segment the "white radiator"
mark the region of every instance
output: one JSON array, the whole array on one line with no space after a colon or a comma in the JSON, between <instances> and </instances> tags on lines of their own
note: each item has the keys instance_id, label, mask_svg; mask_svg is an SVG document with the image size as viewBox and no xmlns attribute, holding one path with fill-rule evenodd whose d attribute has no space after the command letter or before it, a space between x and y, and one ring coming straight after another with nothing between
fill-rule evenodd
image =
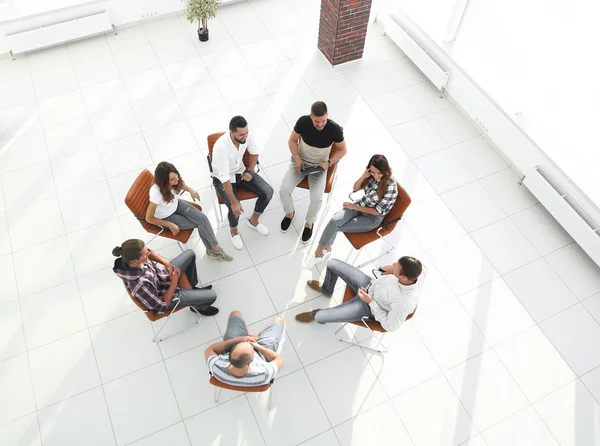
<instances>
[{"instance_id":1,"label":"white radiator","mask_svg":"<svg viewBox=\"0 0 600 446\"><path fill-rule=\"evenodd\" d=\"M440 91L443 94L446 88L450 73L441 67L432 57L430 53L426 50L406 32L400 24L399 19L392 14L384 15L380 21L384 31L412 61L430 80Z\"/></svg>"},{"instance_id":2,"label":"white radiator","mask_svg":"<svg viewBox=\"0 0 600 446\"><path fill-rule=\"evenodd\" d=\"M556 181L544 170L537 165L525 176L523 183L536 197L571 236L581 247L596 263L600 265L600 225L593 220L567 195Z\"/></svg>"},{"instance_id":3,"label":"white radiator","mask_svg":"<svg viewBox=\"0 0 600 446\"><path fill-rule=\"evenodd\" d=\"M66 42L101 33L112 29L111 21L106 11L84 16L76 17L45 25L6 34L10 49L13 54L23 53L24 52L47 47Z\"/></svg>"}]
</instances>

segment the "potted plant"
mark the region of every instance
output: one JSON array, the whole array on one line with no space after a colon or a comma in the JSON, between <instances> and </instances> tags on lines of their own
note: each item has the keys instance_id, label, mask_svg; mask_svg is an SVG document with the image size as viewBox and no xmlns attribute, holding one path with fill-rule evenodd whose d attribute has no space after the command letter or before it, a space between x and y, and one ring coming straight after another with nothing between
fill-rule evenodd
<instances>
[{"instance_id":1,"label":"potted plant","mask_svg":"<svg viewBox=\"0 0 600 446\"><path fill-rule=\"evenodd\" d=\"M183 0L186 4L187 19L191 23L198 22L198 36L200 41L208 41L209 37L209 31L207 25L208 18L209 19L215 18L220 6L220 0Z\"/></svg>"}]
</instances>

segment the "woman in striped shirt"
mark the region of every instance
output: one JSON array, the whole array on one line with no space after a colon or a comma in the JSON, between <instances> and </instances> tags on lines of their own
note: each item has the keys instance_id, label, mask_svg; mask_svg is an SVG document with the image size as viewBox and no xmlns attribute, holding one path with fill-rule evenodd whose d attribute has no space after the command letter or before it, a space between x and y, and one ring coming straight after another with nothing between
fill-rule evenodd
<instances>
[{"instance_id":1,"label":"woman in striped shirt","mask_svg":"<svg viewBox=\"0 0 600 446\"><path fill-rule=\"evenodd\" d=\"M363 189L364 195L353 203L343 202L343 209L335 214L324 229L314 256L306 262L305 268L310 269L315 265L327 259L331 252L331 248L338 232L357 233L368 232L380 226L385 216L392 208L397 198L398 193L396 180L392 176L392 170L385 156L377 153L371 157L366 169L359 179L353 184L353 193Z\"/></svg>"}]
</instances>

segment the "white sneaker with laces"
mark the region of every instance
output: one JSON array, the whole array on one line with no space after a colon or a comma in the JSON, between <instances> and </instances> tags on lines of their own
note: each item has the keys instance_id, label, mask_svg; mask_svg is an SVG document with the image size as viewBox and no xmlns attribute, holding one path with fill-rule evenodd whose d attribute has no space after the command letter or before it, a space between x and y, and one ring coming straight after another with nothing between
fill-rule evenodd
<instances>
[{"instance_id":1,"label":"white sneaker with laces","mask_svg":"<svg viewBox=\"0 0 600 446\"><path fill-rule=\"evenodd\" d=\"M238 250L242 250L244 246L240 235L239 234L233 235L229 231L231 241L234 248Z\"/></svg>"},{"instance_id":2,"label":"white sneaker with laces","mask_svg":"<svg viewBox=\"0 0 600 446\"><path fill-rule=\"evenodd\" d=\"M326 261L329 257L331 253L331 251L329 251L325 250L322 255L321 257L312 257L308 259L305 263L303 267L303 269L310 270L315 266L320 263Z\"/></svg>"},{"instance_id":3,"label":"white sneaker with laces","mask_svg":"<svg viewBox=\"0 0 600 446\"><path fill-rule=\"evenodd\" d=\"M260 234L264 236L268 235L269 231L267 227L261 223L260 222L255 226L249 221L251 220L246 220L249 227L255 230Z\"/></svg>"}]
</instances>

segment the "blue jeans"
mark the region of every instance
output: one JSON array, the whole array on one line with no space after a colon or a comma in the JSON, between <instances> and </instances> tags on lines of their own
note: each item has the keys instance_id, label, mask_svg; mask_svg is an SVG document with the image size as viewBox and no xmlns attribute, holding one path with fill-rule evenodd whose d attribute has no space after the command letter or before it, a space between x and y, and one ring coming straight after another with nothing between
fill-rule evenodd
<instances>
[{"instance_id":1,"label":"blue jeans","mask_svg":"<svg viewBox=\"0 0 600 446\"><path fill-rule=\"evenodd\" d=\"M368 232L378 227L383 220L384 216L368 214L353 210L343 209L334 214L326 226L320 238L319 245L324 246L332 245L336 237L338 232L357 233L363 233Z\"/></svg>"},{"instance_id":2,"label":"blue jeans","mask_svg":"<svg viewBox=\"0 0 600 446\"><path fill-rule=\"evenodd\" d=\"M254 172L250 172L253 178L249 181L242 180L240 174L236 174L236 182L231 184L234 195L237 199L236 189L240 187L254 193L258 196L254 209L254 213L262 214L271 200L273 193L273 189L264 179ZM236 228L239 221L239 216L234 215L232 211L232 205L230 200L226 193L222 182L213 176L213 184L221 200L228 207L228 218L230 228Z\"/></svg>"},{"instance_id":3,"label":"blue jeans","mask_svg":"<svg viewBox=\"0 0 600 446\"><path fill-rule=\"evenodd\" d=\"M367 289L372 282L373 278L362 272L358 268L336 259L332 259L328 262L325 279L322 286L323 293L331 296L338 278L341 278L356 294L359 288ZM374 317L369 306L356 295L354 298L335 307L319 310L315 310L314 316L316 321L322 324L329 323L339 323L359 321L364 317L374 320Z\"/></svg>"}]
</instances>

